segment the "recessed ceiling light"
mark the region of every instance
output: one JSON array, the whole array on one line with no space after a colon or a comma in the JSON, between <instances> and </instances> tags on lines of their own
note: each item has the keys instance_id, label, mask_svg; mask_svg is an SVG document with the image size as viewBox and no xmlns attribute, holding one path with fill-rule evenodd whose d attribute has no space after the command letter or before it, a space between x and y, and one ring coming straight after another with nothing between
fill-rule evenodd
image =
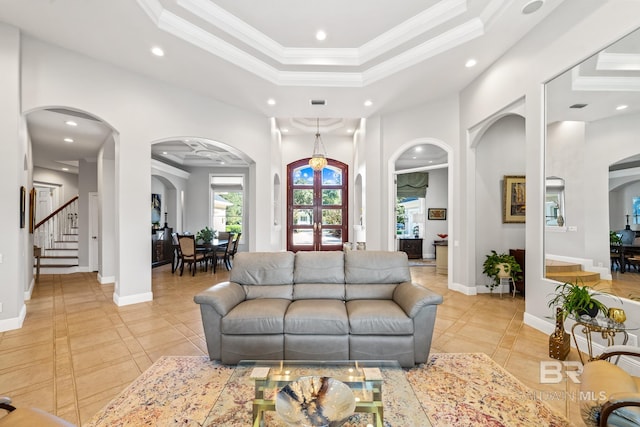
<instances>
[{"instance_id":1,"label":"recessed ceiling light","mask_svg":"<svg viewBox=\"0 0 640 427\"><path fill-rule=\"evenodd\" d=\"M531 0L523 6L522 11L523 14L531 14L535 12L540 9L543 5L544 4L544 0Z\"/></svg>"},{"instance_id":2,"label":"recessed ceiling light","mask_svg":"<svg viewBox=\"0 0 640 427\"><path fill-rule=\"evenodd\" d=\"M417 146L415 149L416 152L421 152L423 148L421 146Z\"/></svg>"},{"instance_id":3,"label":"recessed ceiling light","mask_svg":"<svg viewBox=\"0 0 640 427\"><path fill-rule=\"evenodd\" d=\"M616 107L616 110L623 110L629 107L627 106L629 105L620 105Z\"/></svg>"},{"instance_id":4,"label":"recessed ceiling light","mask_svg":"<svg viewBox=\"0 0 640 427\"><path fill-rule=\"evenodd\" d=\"M417 159L417 157L415 156L413 156L412 159Z\"/></svg>"},{"instance_id":5,"label":"recessed ceiling light","mask_svg":"<svg viewBox=\"0 0 640 427\"><path fill-rule=\"evenodd\" d=\"M152 54L159 57L163 57L165 53L164 52L162 48L156 46L151 49Z\"/></svg>"},{"instance_id":6,"label":"recessed ceiling light","mask_svg":"<svg viewBox=\"0 0 640 427\"><path fill-rule=\"evenodd\" d=\"M267 100L267 104L272 106L276 104L276 103L275 99L271 98Z\"/></svg>"},{"instance_id":7,"label":"recessed ceiling light","mask_svg":"<svg viewBox=\"0 0 640 427\"><path fill-rule=\"evenodd\" d=\"M475 59L470 59L466 61L465 66L465 67L469 68L473 67L477 64L477 60Z\"/></svg>"},{"instance_id":8,"label":"recessed ceiling light","mask_svg":"<svg viewBox=\"0 0 640 427\"><path fill-rule=\"evenodd\" d=\"M289 129L287 128L282 128L282 132L284 133L288 133L289 131Z\"/></svg>"},{"instance_id":9,"label":"recessed ceiling light","mask_svg":"<svg viewBox=\"0 0 640 427\"><path fill-rule=\"evenodd\" d=\"M64 168L63 166L62 171L69 171L69 169L65 167Z\"/></svg>"},{"instance_id":10,"label":"recessed ceiling light","mask_svg":"<svg viewBox=\"0 0 640 427\"><path fill-rule=\"evenodd\" d=\"M78 124L76 122L69 120L65 122L66 125L74 127L78 126Z\"/></svg>"},{"instance_id":11,"label":"recessed ceiling light","mask_svg":"<svg viewBox=\"0 0 640 427\"><path fill-rule=\"evenodd\" d=\"M347 128L347 133L351 134L352 133L354 132L354 129L349 128L348 130Z\"/></svg>"},{"instance_id":12,"label":"recessed ceiling light","mask_svg":"<svg viewBox=\"0 0 640 427\"><path fill-rule=\"evenodd\" d=\"M167 151L163 151L162 153L163 155L167 155L169 153Z\"/></svg>"},{"instance_id":13,"label":"recessed ceiling light","mask_svg":"<svg viewBox=\"0 0 640 427\"><path fill-rule=\"evenodd\" d=\"M326 39L327 35L324 30L320 30L316 32L316 36L315 36L318 41L323 41Z\"/></svg>"},{"instance_id":14,"label":"recessed ceiling light","mask_svg":"<svg viewBox=\"0 0 640 427\"><path fill-rule=\"evenodd\" d=\"M372 106L373 102L371 100L368 100L364 101L364 106L368 107L371 106Z\"/></svg>"},{"instance_id":15,"label":"recessed ceiling light","mask_svg":"<svg viewBox=\"0 0 640 427\"><path fill-rule=\"evenodd\" d=\"M64 138L64 142L68 143L72 143L75 141L71 138Z\"/></svg>"}]
</instances>

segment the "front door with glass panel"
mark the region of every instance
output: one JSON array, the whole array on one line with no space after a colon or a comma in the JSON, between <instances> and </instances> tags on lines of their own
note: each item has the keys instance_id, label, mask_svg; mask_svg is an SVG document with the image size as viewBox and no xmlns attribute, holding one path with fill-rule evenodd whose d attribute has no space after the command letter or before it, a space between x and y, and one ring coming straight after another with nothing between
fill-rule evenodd
<instances>
[{"instance_id":1,"label":"front door with glass panel","mask_svg":"<svg viewBox=\"0 0 640 427\"><path fill-rule=\"evenodd\" d=\"M314 171L308 164L308 159L303 159L289 164L287 168L287 198L288 202L287 225L287 250L293 251L306 250L342 250L342 244L348 240L347 221L348 216L347 207L347 175L348 169L346 164L328 158L328 165L321 171Z\"/></svg>"}]
</instances>

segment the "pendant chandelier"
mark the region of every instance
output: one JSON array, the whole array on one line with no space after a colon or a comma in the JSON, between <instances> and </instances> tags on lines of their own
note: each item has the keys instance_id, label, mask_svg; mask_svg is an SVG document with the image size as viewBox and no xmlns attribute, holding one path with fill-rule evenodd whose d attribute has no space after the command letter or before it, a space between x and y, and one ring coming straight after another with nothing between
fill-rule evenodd
<instances>
[{"instance_id":1,"label":"pendant chandelier","mask_svg":"<svg viewBox=\"0 0 640 427\"><path fill-rule=\"evenodd\" d=\"M309 162L311 168L316 171L320 171L327 165L326 152L321 137L319 130L319 118L317 118L317 131L315 135L314 147L312 156Z\"/></svg>"}]
</instances>

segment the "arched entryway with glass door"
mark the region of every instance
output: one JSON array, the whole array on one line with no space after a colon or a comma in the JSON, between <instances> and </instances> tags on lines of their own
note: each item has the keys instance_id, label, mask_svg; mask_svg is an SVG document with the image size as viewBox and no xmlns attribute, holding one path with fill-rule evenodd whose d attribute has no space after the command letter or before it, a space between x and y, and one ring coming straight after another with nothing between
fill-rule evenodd
<instances>
[{"instance_id":1,"label":"arched entryway with glass door","mask_svg":"<svg viewBox=\"0 0 640 427\"><path fill-rule=\"evenodd\" d=\"M287 168L287 250L298 251L342 250L343 243L348 240L348 166L336 160L328 159L328 165L320 171L315 171L308 165L309 158L290 163Z\"/></svg>"}]
</instances>

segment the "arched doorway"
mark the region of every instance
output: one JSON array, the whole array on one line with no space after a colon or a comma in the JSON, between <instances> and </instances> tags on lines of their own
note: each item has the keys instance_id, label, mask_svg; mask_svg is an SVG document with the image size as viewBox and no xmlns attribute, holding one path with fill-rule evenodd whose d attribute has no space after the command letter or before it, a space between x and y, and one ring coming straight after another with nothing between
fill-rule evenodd
<instances>
[{"instance_id":1,"label":"arched doorway","mask_svg":"<svg viewBox=\"0 0 640 427\"><path fill-rule=\"evenodd\" d=\"M308 165L308 158L290 163L287 168L287 250L294 251L305 250L309 251L320 250L341 250L348 237L348 165L328 158L328 164L322 171L315 171Z\"/></svg>"}]
</instances>

